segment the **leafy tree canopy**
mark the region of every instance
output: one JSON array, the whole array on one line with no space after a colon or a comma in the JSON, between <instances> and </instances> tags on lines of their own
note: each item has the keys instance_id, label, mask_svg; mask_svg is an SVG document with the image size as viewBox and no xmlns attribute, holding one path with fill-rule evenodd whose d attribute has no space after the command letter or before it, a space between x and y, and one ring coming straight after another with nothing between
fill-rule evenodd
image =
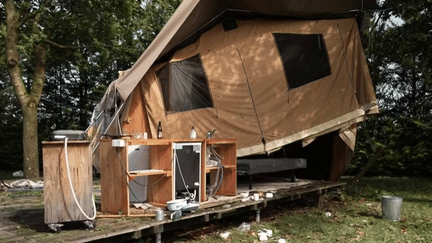
<instances>
[{"instance_id":1,"label":"leafy tree canopy","mask_svg":"<svg viewBox=\"0 0 432 243\"><path fill-rule=\"evenodd\" d=\"M14 18L19 18L18 36L16 40L16 50L19 54L18 65L20 77L28 94L35 94L34 98L38 103L37 93L43 90L34 89L42 84L44 88L38 108L39 141L48 139L49 134L55 129L85 129L88 125L91 110L100 99L109 83L117 78L118 71L128 69L136 60L160 30L179 4L181 0L157 0L137 1L133 0L117 1L110 0L70 1L42 0L15 1L6 0L0 3L0 75L1 101L15 107L18 112L22 104L18 105L17 98L11 95L13 83L7 70L6 39L11 30L6 27L7 13L17 13ZM1 114L2 118L15 119L18 123L22 123L22 114L12 115L6 112ZM38 62L44 69L42 81L35 82ZM46 57L46 62L40 63L41 57ZM42 55L35 50L43 50ZM20 135L16 133L16 138L21 139Z\"/></svg>"},{"instance_id":2,"label":"leafy tree canopy","mask_svg":"<svg viewBox=\"0 0 432 243\"><path fill-rule=\"evenodd\" d=\"M376 91L381 110L381 115L367 122L362 128L360 135L355 159L351 168L362 166L372 154L366 134L370 135L370 141L376 147L384 147L384 155L378 162L377 166L372 169L372 173L382 174L387 173L406 175L430 175L432 168L430 161L432 161L432 139L432 82L432 50L429 45L432 41L432 2L428 0L409 1L393 0L386 0L382 11L378 12L374 16L371 30L367 35L368 40L365 47L372 77L376 84Z\"/></svg>"}]
</instances>

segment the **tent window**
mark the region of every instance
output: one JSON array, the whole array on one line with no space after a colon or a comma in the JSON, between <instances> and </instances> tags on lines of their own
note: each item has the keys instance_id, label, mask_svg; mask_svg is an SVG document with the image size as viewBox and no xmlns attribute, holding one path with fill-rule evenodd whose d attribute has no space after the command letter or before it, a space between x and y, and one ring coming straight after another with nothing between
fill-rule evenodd
<instances>
[{"instance_id":1,"label":"tent window","mask_svg":"<svg viewBox=\"0 0 432 243\"><path fill-rule=\"evenodd\" d=\"M326 46L322 34L284 34L276 33L273 34L278 48L283 61L284 68L289 88L291 89L299 87L324 77L330 75L331 71Z\"/></svg>"},{"instance_id":2,"label":"tent window","mask_svg":"<svg viewBox=\"0 0 432 243\"><path fill-rule=\"evenodd\" d=\"M201 63L200 56L198 55L181 61L165 64L161 69L156 72L161 85L165 107L167 112L180 112L209 107L213 107L208 86L208 82Z\"/></svg>"}]
</instances>

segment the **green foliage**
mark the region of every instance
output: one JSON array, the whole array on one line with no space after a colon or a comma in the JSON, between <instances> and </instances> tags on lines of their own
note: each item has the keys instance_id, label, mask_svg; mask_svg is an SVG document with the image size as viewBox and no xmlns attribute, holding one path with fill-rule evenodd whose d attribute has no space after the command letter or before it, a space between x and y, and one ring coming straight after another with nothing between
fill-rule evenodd
<instances>
[{"instance_id":1,"label":"green foliage","mask_svg":"<svg viewBox=\"0 0 432 243\"><path fill-rule=\"evenodd\" d=\"M400 116L398 119L384 116L369 120L366 126L362 126L359 132L355 156L348 170L350 174L358 173L369 159L374 155L371 145L376 149L383 148L384 150L383 155L375 163L373 167L369 170L368 175L409 175L430 176L432 169L432 165L430 162L432 158L432 141L430 138L432 135L432 127L431 122L427 123L419 119Z\"/></svg>"},{"instance_id":2,"label":"green foliage","mask_svg":"<svg viewBox=\"0 0 432 243\"><path fill-rule=\"evenodd\" d=\"M60 43L69 48L58 48L50 45L50 61L46 86L51 92L45 92L42 102L42 115L49 126L43 130L51 131L55 129L86 129L89 124L90 113L100 100L109 84L118 77L118 71L129 69L144 51L177 7L180 2L171 0L157 1L101 1L84 1L79 4L66 3L53 7L60 10L53 15L50 23L51 33L56 43ZM53 21L59 18L63 21Z\"/></svg>"},{"instance_id":3,"label":"green foliage","mask_svg":"<svg viewBox=\"0 0 432 243\"><path fill-rule=\"evenodd\" d=\"M0 141L2 141L0 147L0 155L1 161L0 166L0 170L8 169L17 170L22 168L22 166L16 162L18 161L22 161L23 158L22 153L22 145L21 140L22 138L21 117L19 108L11 86L7 86L0 82L0 112L1 116L0 123Z\"/></svg>"},{"instance_id":4,"label":"green foliage","mask_svg":"<svg viewBox=\"0 0 432 243\"><path fill-rule=\"evenodd\" d=\"M375 148L384 148L384 153L367 174L417 175L430 176L432 171L432 152L431 148L432 122L432 52L429 46L432 41L431 31L432 27L432 2L426 0L410 1L389 0L385 2L387 10L377 13L372 24L373 28L365 35L367 41L365 47L372 77L376 86L377 96L381 111L381 115L370 120L360 127L355 157L349 168L348 173L357 173L374 154L369 143L372 143Z\"/></svg>"},{"instance_id":5,"label":"green foliage","mask_svg":"<svg viewBox=\"0 0 432 243\"><path fill-rule=\"evenodd\" d=\"M97 1L54 1L41 11L41 17L35 29L34 24L36 20L31 18L20 29L20 36L18 47L21 57L19 64L22 70L22 76L28 91L32 89L34 66L34 47L41 42L47 42L47 56L46 79L42 96L38 109L39 118L38 135L40 141L49 139L53 129L78 129L83 130L87 128L92 110L100 100L109 84L118 77L118 71L129 69L151 42L180 3L180 0L134 1L95 0ZM0 146L0 152L3 157L0 167L21 166L22 160L22 140L21 129L17 125L21 123L22 117L15 97L6 94L4 90L12 91L6 68L5 40L2 35L6 32L5 19L5 7L2 1L0 7L0 72L1 102L17 113L0 113L2 120L9 122L7 126L1 126L8 134L0 134L0 138L12 142ZM40 10L41 1L15 1L15 8L22 13L33 13Z\"/></svg>"}]
</instances>

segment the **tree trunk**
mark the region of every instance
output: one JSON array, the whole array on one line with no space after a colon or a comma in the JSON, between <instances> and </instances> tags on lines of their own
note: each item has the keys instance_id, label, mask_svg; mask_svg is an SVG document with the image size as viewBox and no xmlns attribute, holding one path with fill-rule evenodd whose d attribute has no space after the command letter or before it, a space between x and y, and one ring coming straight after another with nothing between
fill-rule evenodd
<instances>
[{"instance_id":1,"label":"tree trunk","mask_svg":"<svg viewBox=\"0 0 432 243\"><path fill-rule=\"evenodd\" d=\"M39 168L38 140L37 131L38 124L37 115L37 106L33 103L22 106L23 122L23 154L24 162L23 160L24 173L27 178L36 178L40 177Z\"/></svg>"},{"instance_id":2,"label":"tree trunk","mask_svg":"<svg viewBox=\"0 0 432 243\"><path fill-rule=\"evenodd\" d=\"M19 31L22 19L19 14L15 9L13 0L5 0L6 22L6 45L7 67L11 82L16 96L21 108L23 117L23 161L24 173L27 178L36 178L40 177L39 168L38 142L37 129L38 125L37 114L37 108L42 92L43 85L45 80L46 56L46 48L43 42L36 45L34 50L35 60L35 67L32 88L30 94L27 90L22 77L22 71L19 64L20 59L20 55L18 51L19 35ZM39 16L34 16L36 27Z\"/></svg>"}]
</instances>

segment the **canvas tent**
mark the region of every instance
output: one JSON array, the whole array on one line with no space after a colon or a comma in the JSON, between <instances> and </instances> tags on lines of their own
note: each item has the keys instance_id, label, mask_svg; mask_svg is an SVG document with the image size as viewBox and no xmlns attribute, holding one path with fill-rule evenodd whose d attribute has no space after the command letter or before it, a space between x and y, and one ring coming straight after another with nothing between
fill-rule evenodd
<instances>
[{"instance_id":1,"label":"canvas tent","mask_svg":"<svg viewBox=\"0 0 432 243\"><path fill-rule=\"evenodd\" d=\"M333 155L330 162L332 170L330 178L336 179L341 175L354 149L357 123L365 119L367 115L379 112L374 91L363 52L358 25L363 10L377 8L375 1L367 0L340 1L260 0L228 0L224 1L204 0L185 0L149 47L129 70L120 73L119 78L110 85L100 104L95 109L90 133L95 139L95 163L97 167L97 140L102 134L117 135L147 132L152 137L156 137L157 124L161 122L165 138L188 138L191 126L195 127L199 138L204 138L208 131L216 130L214 138L237 138L238 157L273 152L288 144L301 142L305 146L324 134L337 133L338 140L334 140Z\"/></svg>"}]
</instances>

